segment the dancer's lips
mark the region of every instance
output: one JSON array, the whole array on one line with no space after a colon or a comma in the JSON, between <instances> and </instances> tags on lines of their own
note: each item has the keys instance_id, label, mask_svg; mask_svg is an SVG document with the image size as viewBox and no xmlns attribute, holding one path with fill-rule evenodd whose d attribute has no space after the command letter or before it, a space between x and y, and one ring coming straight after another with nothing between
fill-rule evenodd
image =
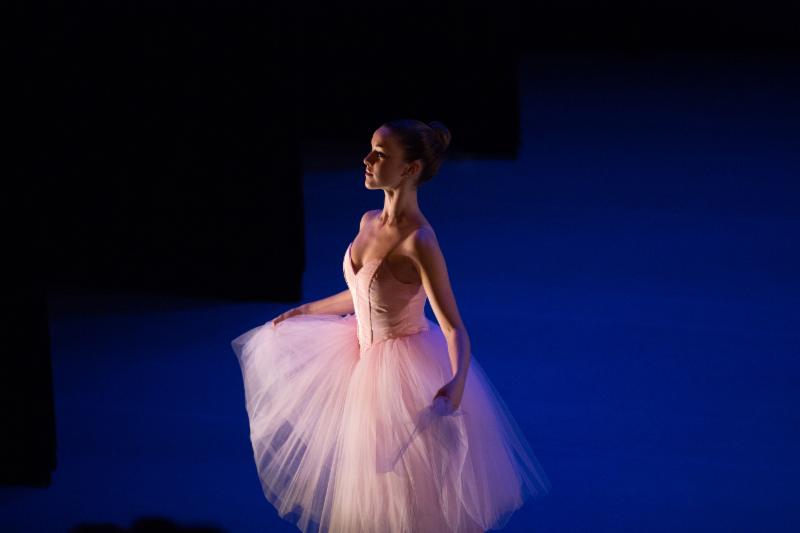
<instances>
[{"instance_id":1,"label":"dancer's lips","mask_svg":"<svg viewBox=\"0 0 800 533\"><path fill-rule=\"evenodd\" d=\"M370 172L366 170L365 171L365 175L370 176L374 175Z\"/></svg>"}]
</instances>

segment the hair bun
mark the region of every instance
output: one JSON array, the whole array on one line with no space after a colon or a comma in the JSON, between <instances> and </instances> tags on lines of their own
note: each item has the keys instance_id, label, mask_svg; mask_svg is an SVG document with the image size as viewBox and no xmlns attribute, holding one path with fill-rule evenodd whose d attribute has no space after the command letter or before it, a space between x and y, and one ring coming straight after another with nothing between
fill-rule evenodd
<instances>
[{"instance_id":1,"label":"hair bun","mask_svg":"<svg viewBox=\"0 0 800 533\"><path fill-rule=\"evenodd\" d=\"M381 127L387 129L397 140L403 151L403 162L409 162L417 160L422 160L422 169L415 185L415 187L431 179L438 171L442 163L447 157L446 153L451 141L451 132L441 121L433 121L429 123L414 119L396 119L385 123Z\"/></svg>"},{"instance_id":2,"label":"hair bun","mask_svg":"<svg viewBox=\"0 0 800 533\"><path fill-rule=\"evenodd\" d=\"M438 121L433 121L427 124L435 131L440 142L439 153L443 153L448 149L452 136L449 130L442 122Z\"/></svg>"}]
</instances>

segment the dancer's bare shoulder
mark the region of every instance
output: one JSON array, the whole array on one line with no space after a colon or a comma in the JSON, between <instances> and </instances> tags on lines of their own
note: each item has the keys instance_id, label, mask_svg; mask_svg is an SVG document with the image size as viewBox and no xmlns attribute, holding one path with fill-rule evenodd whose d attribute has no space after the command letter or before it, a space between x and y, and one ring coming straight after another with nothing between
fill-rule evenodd
<instances>
[{"instance_id":1,"label":"dancer's bare shoulder","mask_svg":"<svg viewBox=\"0 0 800 533\"><path fill-rule=\"evenodd\" d=\"M365 212L362 216L360 222L359 230L363 230L366 224L372 221L381 214L381 209L374 209Z\"/></svg>"},{"instance_id":2,"label":"dancer's bare shoulder","mask_svg":"<svg viewBox=\"0 0 800 533\"><path fill-rule=\"evenodd\" d=\"M418 258L418 254L427 247L434 246L438 246L436 235L432 227L427 222L420 225L410 233L406 239L410 250L414 253L415 258Z\"/></svg>"},{"instance_id":3,"label":"dancer's bare shoulder","mask_svg":"<svg viewBox=\"0 0 800 533\"><path fill-rule=\"evenodd\" d=\"M446 332L464 328L451 285L445 259L434 230L430 225L426 224L411 233L409 241L410 255L417 265L422 283L440 327Z\"/></svg>"}]
</instances>

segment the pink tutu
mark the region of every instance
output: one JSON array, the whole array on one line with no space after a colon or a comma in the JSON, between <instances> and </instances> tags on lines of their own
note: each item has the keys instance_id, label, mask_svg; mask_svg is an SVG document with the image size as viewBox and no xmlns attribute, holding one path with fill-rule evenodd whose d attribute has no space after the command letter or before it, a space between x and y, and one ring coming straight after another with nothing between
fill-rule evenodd
<instances>
[{"instance_id":1,"label":"pink tutu","mask_svg":"<svg viewBox=\"0 0 800 533\"><path fill-rule=\"evenodd\" d=\"M345 278L353 291L356 313L347 315L298 315L273 326L270 322L250 330L231 341L242 371L253 452L265 496L283 518L295 524L300 530L350 533L433 532L475 532L501 528L526 499L545 495L551 486L522 433L473 354L461 403L456 411L443 397L433 401L435 393L453 377L445 336L439 327L420 313L426 293L387 277L381 282L380 263L366 264L355 274L346 255ZM402 311L395 305L377 306L404 292ZM364 270L370 277L359 277Z\"/></svg>"}]
</instances>

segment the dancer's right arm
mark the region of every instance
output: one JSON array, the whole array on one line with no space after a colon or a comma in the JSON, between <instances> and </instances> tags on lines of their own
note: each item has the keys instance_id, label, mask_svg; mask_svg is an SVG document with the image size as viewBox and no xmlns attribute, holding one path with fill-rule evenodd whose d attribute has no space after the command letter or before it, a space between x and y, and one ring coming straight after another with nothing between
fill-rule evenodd
<instances>
[{"instance_id":1,"label":"dancer's right arm","mask_svg":"<svg viewBox=\"0 0 800 533\"><path fill-rule=\"evenodd\" d=\"M326 298L304 304L287 311L272 320L273 326L290 317L301 314L352 314L355 312L351 292L347 289ZM359 223L359 235L367 222L382 211L378 209L368 211L363 214Z\"/></svg>"},{"instance_id":2,"label":"dancer's right arm","mask_svg":"<svg viewBox=\"0 0 800 533\"><path fill-rule=\"evenodd\" d=\"M290 317L302 314L336 314L341 315L354 313L354 306L351 293L349 288L334 295L298 306L283 313L271 321L273 326Z\"/></svg>"}]
</instances>

